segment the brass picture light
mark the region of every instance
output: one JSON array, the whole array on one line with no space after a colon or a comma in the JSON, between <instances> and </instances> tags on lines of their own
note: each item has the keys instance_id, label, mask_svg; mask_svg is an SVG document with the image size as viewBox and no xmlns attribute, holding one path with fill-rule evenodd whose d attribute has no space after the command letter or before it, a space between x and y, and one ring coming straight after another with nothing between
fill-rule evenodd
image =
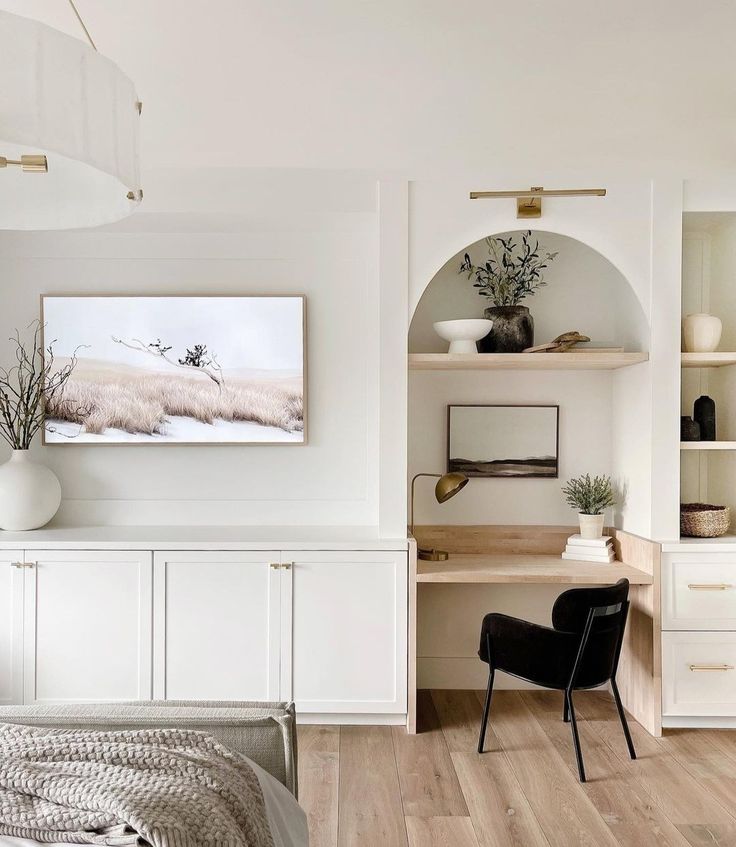
<instances>
[{"instance_id":1,"label":"brass picture light","mask_svg":"<svg viewBox=\"0 0 736 847\"><path fill-rule=\"evenodd\" d=\"M469 193L470 200L492 198L515 198L517 202L517 218L537 218L542 216L542 197L546 196L551 197L606 196L606 189L602 188L580 189L544 189L541 185L525 190L475 191Z\"/></svg>"},{"instance_id":2,"label":"brass picture light","mask_svg":"<svg viewBox=\"0 0 736 847\"><path fill-rule=\"evenodd\" d=\"M413 477L411 485L411 499L410 518L411 524L410 531L414 537L414 513L415 483L418 478L423 477L435 478L438 480L435 486L435 497L438 503L442 504L453 497L469 482L469 478L464 474L457 472L451 472L446 474L418 473ZM448 559L448 552L440 550L418 548L418 559L434 561L444 561Z\"/></svg>"},{"instance_id":3,"label":"brass picture light","mask_svg":"<svg viewBox=\"0 0 736 847\"><path fill-rule=\"evenodd\" d=\"M20 156L20 159L9 159L0 155L0 168L5 168L9 166L18 166L24 172L44 173L48 171L48 165L46 156L41 154L26 154Z\"/></svg>"}]
</instances>

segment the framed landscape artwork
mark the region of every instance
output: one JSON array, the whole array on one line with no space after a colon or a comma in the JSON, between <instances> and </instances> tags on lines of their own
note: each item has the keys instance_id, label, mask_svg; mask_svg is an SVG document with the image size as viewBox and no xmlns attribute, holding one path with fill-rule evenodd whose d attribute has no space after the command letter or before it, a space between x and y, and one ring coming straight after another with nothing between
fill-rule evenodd
<instances>
[{"instance_id":1,"label":"framed landscape artwork","mask_svg":"<svg viewBox=\"0 0 736 847\"><path fill-rule=\"evenodd\" d=\"M47 409L43 441L47 444L305 444L305 299L301 296L46 296L41 298L45 348L52 347L55 365L63 366L76 357L76 367L60 398Z\"/></svg>"},{"instance_id":2,"label":"framed landscape artwork","mask_svg":"<svg viewBox=\"0 0 736 847\"><path fill-rule=\"evenodd\" d=\"M465 473L468 477L535 477L558 478L558 436L559 406L467 405L449 405L448 410L448 470Z\"/></svg>"}]
</instances>

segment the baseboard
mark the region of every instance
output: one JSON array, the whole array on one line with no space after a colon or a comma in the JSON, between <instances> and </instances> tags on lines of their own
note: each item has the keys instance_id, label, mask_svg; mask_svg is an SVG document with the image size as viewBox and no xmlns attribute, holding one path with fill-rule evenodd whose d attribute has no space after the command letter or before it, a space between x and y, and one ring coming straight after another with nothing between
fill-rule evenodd
<instances>
[{"instance_id":1,"label":"baseboard","mask_svg":"<svg viewBox=\"0 0 736 847\"><path fill-rule=\"evenodd\" d=\"M673 728L718 729L732 729L736 728L736 716L663 716L662 721L662 729Z\"/></svg>"},{"instance_id":2,"label":"baseboard","mask_svg":"<svg viewBox=\"0 0 736 847\"><path fill-rule=\"evenodd\" d=\"M354 714L332 713L297 713L297 724L310 725L370 725L405 725L407 718L406 714Z\"/></svg>"}]
</instances>

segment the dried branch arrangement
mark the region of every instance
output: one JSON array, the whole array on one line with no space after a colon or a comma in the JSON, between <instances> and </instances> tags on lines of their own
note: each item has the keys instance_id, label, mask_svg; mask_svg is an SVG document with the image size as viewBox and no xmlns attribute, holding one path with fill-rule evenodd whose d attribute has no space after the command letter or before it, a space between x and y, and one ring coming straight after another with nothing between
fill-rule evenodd
<instances>
[{"instance_id":1,"label":"dried branch arrangement","mask_svg":"<svg viewBox=\"0 0 736 847\"><path fill-rule=\"evenodd\" d=\"M44 424L44 414L47 403L59 400L78 360L74 354L67 363L60 367L55 364L52 341L45 348L42 338L43 326L38 320L29 325L30 338L24 340L18 331L9 339L15 346L14 354L15 364L8 368L0 368L0 435L13 450L26 450Z\"/></svg>"}]
</instances>

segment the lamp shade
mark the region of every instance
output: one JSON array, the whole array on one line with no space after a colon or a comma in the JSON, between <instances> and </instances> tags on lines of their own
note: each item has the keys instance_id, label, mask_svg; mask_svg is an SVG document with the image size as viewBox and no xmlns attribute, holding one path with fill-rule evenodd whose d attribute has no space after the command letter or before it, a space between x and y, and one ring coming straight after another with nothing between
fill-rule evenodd
<instances>
[{"instance_id":1,"label":"lamp shade","mask_svg":"<svg viewBox=\"0 0 736 847\"><path fill-rule=\"evenodd\" d=\"M450 472L440 477L435 486L435 496L438 503L444 503L460 491L469 481L468 477L461 473L455 472Z\"/></svg>"},{"instance_id":2,"label":"lamp shade","mask_svg":"<svg viewBox=\"0 0 736 847\"><path fill-rule=\"evenodd\" d=\"M48 159L48 172L29 173L20 168L0 168L0 229L42 230L97 226L123 218L135 210L140 198L139 160L139 102L133 83L114 64L85 43L34 20L0 10L0 157L19 160L22 155L43 154Z\"/></svg>"}]
</instances>

